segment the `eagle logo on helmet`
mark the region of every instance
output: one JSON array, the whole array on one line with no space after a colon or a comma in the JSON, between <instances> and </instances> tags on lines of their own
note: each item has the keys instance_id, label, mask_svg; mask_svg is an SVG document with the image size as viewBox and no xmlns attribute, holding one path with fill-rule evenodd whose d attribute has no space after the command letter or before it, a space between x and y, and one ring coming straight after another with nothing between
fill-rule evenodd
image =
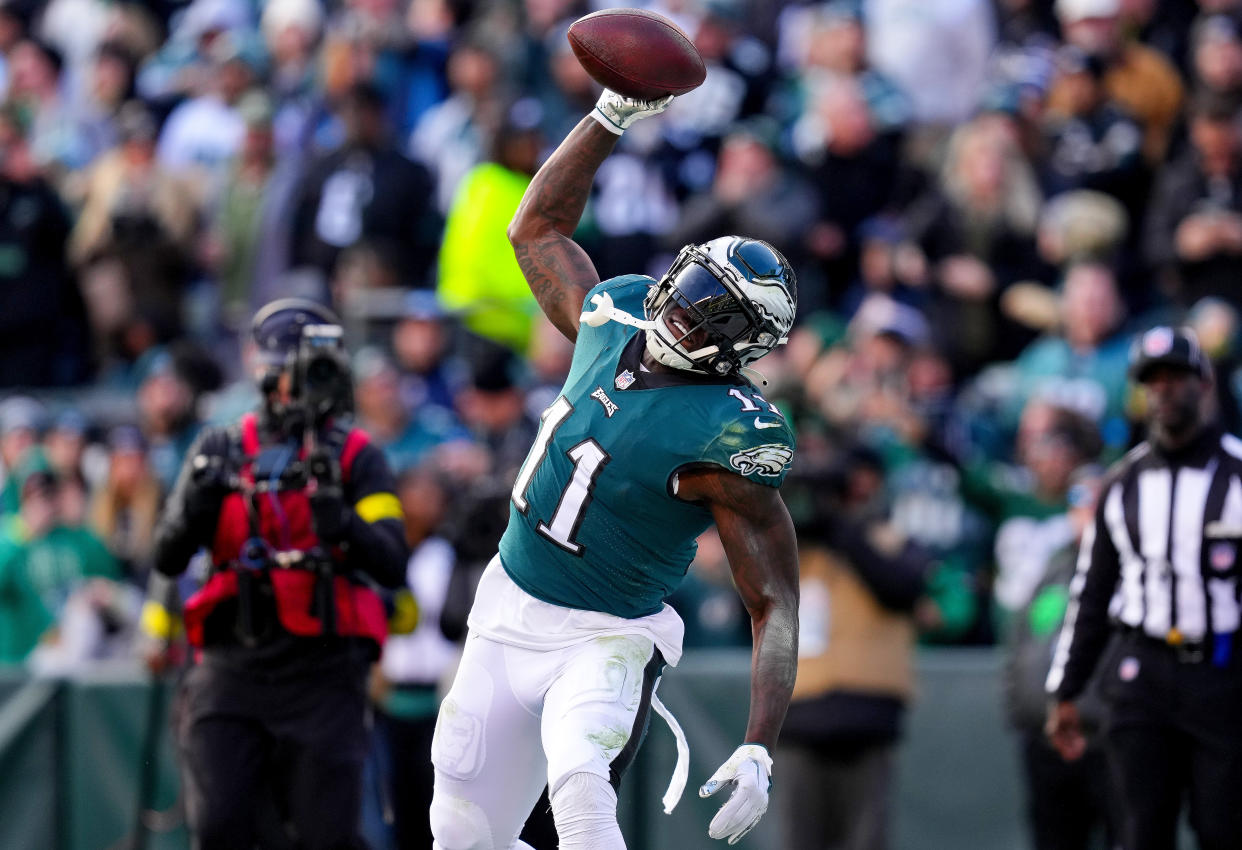
<instances>
[{"instance_id":1,"label":"eagle logo on helmet","mask_svg":"<svg viewBox=\"0 0 1242 850\"><path fill-rule=\"evenodd\" d=\"M786 444L775 443L758 446L735 453L729 458L730 466L743 476L755 474L765 477L777 477L791 463L793 456L793 449Z\"/></svg>"}]
</instances>

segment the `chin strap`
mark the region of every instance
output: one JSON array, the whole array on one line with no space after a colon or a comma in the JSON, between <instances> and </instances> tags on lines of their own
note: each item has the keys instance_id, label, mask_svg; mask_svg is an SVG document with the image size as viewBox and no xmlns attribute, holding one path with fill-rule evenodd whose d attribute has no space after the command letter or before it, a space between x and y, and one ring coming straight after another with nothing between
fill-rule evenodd
<instances>
[{"instance_id":1,"label":"chin strap","mask_svg":"<svg viewBox=\"0 0 1242 850\"><path fill-rule=\"evenodd\" d=\"M610 320L623 324L646 330L654 328L655 322L638 318L627 312L616 307L609 293L604 292L595 294L591 299L591 303L597 306L592 310L583 312L580 317L580 321L592 327L600 327Z\"/></svg>"},{"instance_id":2,"label":"chin strap","mask_svg":"<svg viewBox=\"0 0 1242 850\"><path fill-rule=\"evenodd\" d=\"M656 323L650 320L640 319L615 306L610 294L605 292L592 295L591 302L595 306L593 310L583 312L580 317L580 321L592 327L599 327L611 321L645 330L653 329ZM768 382L765 376L757 370L742 365L739 370L741 374L753 383L767 387ZM779 343L784 344L788 338L782 338Z\"/></svg>"}]
</instances>

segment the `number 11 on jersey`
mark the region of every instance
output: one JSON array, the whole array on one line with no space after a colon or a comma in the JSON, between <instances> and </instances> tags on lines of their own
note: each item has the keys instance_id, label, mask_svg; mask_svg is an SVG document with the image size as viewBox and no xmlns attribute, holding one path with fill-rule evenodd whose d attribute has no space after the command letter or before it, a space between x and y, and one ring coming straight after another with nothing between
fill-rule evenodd
<instances>
[{"instance_id":1,"label":"number 11 on jersey","mask_svg":"<svg viewBox=\"0 0 1242 850\"><path fill-rule=\"evenodd\" d=\"M569 449L566 454L573 463L573 472L561 491L556 510L549 522L539 521L536 531L571 554L582 555L583 547L574 538L590 501L598 476L611 458L593 438L587 438ZM546 457L553 436L574 409L572 404L562 395L545 411L537 437L514 483L511 498L519 512L526 514L529 508L526 494L537 470Z\"/></svg>"}]
</instances>

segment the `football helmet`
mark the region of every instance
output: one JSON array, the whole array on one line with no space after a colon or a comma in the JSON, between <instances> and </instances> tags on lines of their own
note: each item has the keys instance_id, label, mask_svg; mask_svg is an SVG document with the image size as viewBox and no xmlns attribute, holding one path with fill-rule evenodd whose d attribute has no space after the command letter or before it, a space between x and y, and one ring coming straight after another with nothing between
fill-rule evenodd
<instances>
[{"instance_id":1,"label":"football helmet","mask_svg":"<svg viewBox=\"0 0 1242 850\"><path fill-rule=\"evenodd\" d=\"M667 273L650 290L644 302L645 316L650 324L647 335L647 349L658 362L673 368L714 375L735 374L785 341L796 315L796 281L794 271L781 253L764 241L736 236L724 236L699 245L689 245L682 249Z\"/></svg>"}]
</instances>

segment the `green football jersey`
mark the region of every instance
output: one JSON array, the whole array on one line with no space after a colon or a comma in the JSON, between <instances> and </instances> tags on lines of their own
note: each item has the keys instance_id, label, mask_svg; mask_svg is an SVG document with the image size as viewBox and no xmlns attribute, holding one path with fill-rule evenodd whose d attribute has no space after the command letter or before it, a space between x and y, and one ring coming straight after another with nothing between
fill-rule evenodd
<instances>
[{"instance_id":1,"label":"green football jersey","mask_svg":"<svg viewBox=\"0 0 1242 850\"><path fill-rule=\"evenodd\" d=\"M514 484L509 524L499 546L502 565L516 584L535 597L554 604L633 618L655 613L681 581L696 552L696 539L713 521L707 508L678 499L673 493L675 473L690 466L715 465L774 488L780 485L793 457L794 436L781 414L746 380L649 372L639 366L645 338L641 330L611 321L597 328L581 323L569 375L559 397L543 414L540 432ZM629 275L606 281L587 294L587 310L593 294L608 291L617 307L639 317L651 278Z\"/></svg>"}]
</instances>

